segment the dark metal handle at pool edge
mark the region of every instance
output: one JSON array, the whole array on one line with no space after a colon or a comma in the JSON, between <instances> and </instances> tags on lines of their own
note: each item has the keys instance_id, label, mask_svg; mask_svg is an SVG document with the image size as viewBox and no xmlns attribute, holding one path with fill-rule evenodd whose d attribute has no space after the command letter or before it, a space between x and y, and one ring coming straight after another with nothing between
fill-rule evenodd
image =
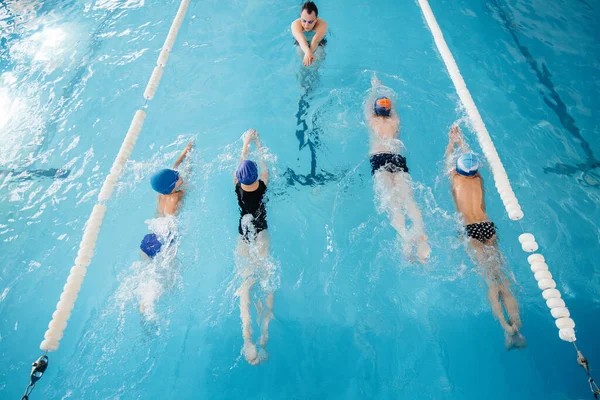
<instances>
[{"instance_id":1,"label":"dark metal handle at pool edge","mask_svg":"<svg viewBox=\"0 0 600 400\"><path fill-rule=\"evenodd\" d=\"M48 357L47 357L47 351L44 355L40 356L37 360L32 363L32 370L30 374L30 382L26 388L25 393L20 400L28 400L30 395L34 388L37 381L42 378L48 365L49 361Z\"/></svg>"}]
</instances>

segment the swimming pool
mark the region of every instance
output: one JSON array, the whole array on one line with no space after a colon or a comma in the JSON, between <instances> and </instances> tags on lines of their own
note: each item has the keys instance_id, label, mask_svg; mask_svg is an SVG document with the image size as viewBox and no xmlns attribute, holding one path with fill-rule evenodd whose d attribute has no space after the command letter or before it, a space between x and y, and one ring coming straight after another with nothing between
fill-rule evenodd
<instances>
[{"instance_id":1,"label":"swimming pool","mask_svg":"<svg viewBox=\"0 0 600 400\"><path fill-rule=\"evenodd\" d=\"M211 1L191 4L155 99L150 103L144 129L111 202L99 239L96 253L59 350L50 354L50 367L31 398L164 398L187 397L279 399L414 398L589 398L590 393L571 346L560 341L517 240L519 225L507 218L486 170L488 212L499 228L501 249L513 270L528 348L508 354L485 297L485 287L457 237L458 226L442 162L449 126L464 115L457 108L458 98L416 2L329 1L317 4L330 27L327 55L312 93L306 99L307 135L317 145L299 149L296 117L303 92L297 76L300 68L288 26L299 10L299 2ZM2 176L0 188L0 261L0 394L10 399L21 395L42 337L78 248L82 229L135 110L143 105L142 93L179 2L98 0L96 1L1 2L0 117L1 170L68 168L70 175L57 179ZM434 1L430 3L501 157L526 215L523 223L536 235L577 324L578 342L594 367L600 364L600 347L597 340L600 283L596 257L600 222L596 132L598 121L593 112L598 96L597 4L582 2L548 4L533 0L513 2ZM231 178L241 147L240 135L250 126L259 130L273 165L268 209L273 253L279 280L269 344L270 361L254 368L243 359L234 265L238 213ZM406 262L385 216L376 212L362 106L373 73L397 93L403 142L433 251L431 261L424 266ZM137 249L155 210L155 196L147 182L154 169L170 164L191 137L197 141L190 162L188 194L180 216L177 262L162 275L148 279ZM144 321L138 310L137 290L150 282L159 282L153 319ZM466 138L478 150L472 132Z\"/></svg>"}]
</instances>

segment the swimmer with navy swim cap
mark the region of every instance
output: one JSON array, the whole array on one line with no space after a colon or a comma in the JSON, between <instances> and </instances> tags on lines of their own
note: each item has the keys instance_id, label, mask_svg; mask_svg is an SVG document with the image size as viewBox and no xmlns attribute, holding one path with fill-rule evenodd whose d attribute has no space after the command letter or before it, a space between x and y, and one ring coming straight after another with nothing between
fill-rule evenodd
<instances>
[{"instance_id":1,"label":"swimmer with navy swim cap","mask_svg":"<svg viewBox=\"0 0 600 400\"><path fill-rule=\"evenodd\" d=\"M390 218L390 225L396 230L403 247L403 253L411 260L415 255L419 262L424 263L429 259L431 250L428 244L421 212L413 197L412 181L407 164L406 158L401 154L401 146L399 125L400 121L397 113L393 110L391 96L391 89L384 87L374 74L371 82L372 86L365 104L365 116L370 135L370 146L369 157L376 195L376 199L379 203L379 209L385 209ZM410 220L411 224L407 226L406 219Z\"/></svg>"},{"instance_id":2,"label":"swimmer with navy swim cap","mask_svg":"<svg viewBox=\"0 0 600 400\"><path fill-rule=\"evenodd\" d=\"M477 157L472 153L462 137L462 133L457 125L453 125L449 134L449 143L445 155L450 175L452 190L456 206L464 221L464 231L476 259L481 266L489 288L488 295L494 315L499 321L505 332L505 345L508 350L526 347L526 341L523 335L519 332L522 325L520 318L518 305L510 287L510 279L506 274L502 265L503 259L498 248L495 223L491 222L485 210L483 181L479 173L479 162ZM453 160L455 151L458 146L460 154L454 164Z\"/></svg>"},{"instance_id":3,"label":"swimmer with navy swim cap","mask_svg":"<svg viewBox=\"0 0 600 400\"><path fill-rule=\"evenodd\" d=\"M185 193L181 188L183 181L177 169L186 157L193 146L193 142L190 142L183 151L173 165L172 169L162 169L154 173L151 177L150 181L152 189L158 193L158 207L157 211L159 216L164 216L176 214ZM140 245L140 249L145 257L153 258L160 252L163 245L155 233L148 233L143 239Z\"/></svg>"},{"instance_id":4,"label":"swimmer with navy swim cap","mask_svg":"<svg viewBox=\"0 0 600 400\"><path fill-rule=\"evenodd\" d=\"M162 247L162 242L160 241L155 233L150 233L145 235L141 242L140 247L141 251L145 254L150 258L154 258L160 251Z\"/></svg>"},{"instance_id":5,"label":"swimmer with navy swim cap","mask_svg":"<svg viewBox=\"0 0 600 400\"><path fill-rule=\"evenodd\" d=\"M322 19L318 17L319 12L315 3L311 1L307 1L302 5L301 10L300 17L292 22L291 26L291 30L297 44L304 53L303 62L304 66L310 66L313 62L315 58L315 53L319 47L324 45L326 42L325 36L328 28L327 23Z\"/></svg>"},{"instance_id":6,"label":"swimmer with navy swim cap","mask_svg":"<svg viewBox=\"0 0 600 400\"><path fill-rule=\"evenodd\" d=\"M257 281L256 275L269 269L264 264L268 263L270 239L268 232L266 205L266 194L269 177L269 173L263 156L260 154L260 171L256 162L247 159L250 143L254 142L259 153L262 153L262 146L257 133L254 129L250 129L244 133L240 162L234 174L235 191L240 212L238 227L239 236L237 250L239 259L243 260L238 269L243 281L237 292L240 299L240 315L242 320L243 352L248 363L255 366L267 358L266 346L268 339L268 327L273 314L274 296L272 292L267 292L264 301L266 308L262 313L260 345L260 351L252 340L252 320L249 309L252 288Z\"/></svg>"}]
</instances>

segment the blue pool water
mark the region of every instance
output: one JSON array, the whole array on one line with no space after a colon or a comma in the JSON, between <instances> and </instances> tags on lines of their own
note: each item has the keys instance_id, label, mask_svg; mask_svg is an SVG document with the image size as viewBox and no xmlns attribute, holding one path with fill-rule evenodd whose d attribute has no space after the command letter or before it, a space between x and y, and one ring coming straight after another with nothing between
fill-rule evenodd
<instances>
[{"instance_id":1,"label":"blue pool water","mask_svg":"<svg viewBox=\"0 0 600 400\"><path fill-rule=\"evenodd\" d=\"M300 67L289 28L301 2L294 1L192 1L155 99L149 104L145 126L110 203L93 260L58 352L50 353L50 366L31 399L205 398L294 399L580 399L592 397L571 345L560 340L517 239L520 225L508 219L486 168L487 211L498 227L502 251L514 276L528 348L508 354L500 327L490 312L484 284L457 237L457 221L442 160L450 124L464 117L454 89L416 2L326 0L317 5L330 27L326 58L307 98L299 82ZM78 249L84 225L136 109L143 105L142 94L179 2L139 0L20 1L0 0L0 169L18 172L0 174L0 398L18 398L27 384L31 362L40 355L39 345ZM579 345L594 366L600 368L599 323L600 273L597 261L600 230L600 142L597 138L600 49L597 39L600 4L596 1L492 0L488 2L432 0L431 6L502 159L525 214L522 226L536 237L575 320ZM240 135L251 126L260 131L272 167L268 209L275 277L275 320L270 324L269 361L257 367L248 365L243 356L234 258L238 212L231 178L241 147ZM367 154L369 142L361 108L373 73L397 93L403 142L433 251L431 261L423 266L406 261L385 215L377 213ZM169 165L192 137L197 143L187 166L188 192L179 220L178 253L171 264L149 266L141 262L137 248L154 215L156 200L148 182L152 170ZM70 174L54 179L18 171L66 168ZM300 149L296 132L299 117L307 122L305 137L311 144ZM140 297L152 302L151 315L139 315ZM466 130L468 142L479 151L473 132Z\"/></svg>"}]
</instances>

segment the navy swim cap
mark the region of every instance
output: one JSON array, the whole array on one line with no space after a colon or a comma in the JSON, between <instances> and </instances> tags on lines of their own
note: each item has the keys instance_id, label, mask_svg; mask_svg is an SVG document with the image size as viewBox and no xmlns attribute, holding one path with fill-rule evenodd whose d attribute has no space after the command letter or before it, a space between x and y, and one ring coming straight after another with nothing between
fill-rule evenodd
<instances>
[{"instance_id":1,"label":"navy swim cap","mask_svg":"<svg viewBox=\"0 0 600 400\"><path fill-rule=\"evenodd\" d=\"M153 258L160 252L162 245L155 233L151 233L146 235L145 235L140 245L140 248L148 257Z\"/></svg>"},{"instance_id":2,"label":"navy swim cap","mask_svg":"<svg viewBox=\"0 0 600 400\"><path fill-rule=\"evenodd\" d=\"M471 176L475 175L478 171L479 166L477 157L472 153L465 153L460 156L457 160L456 165L456 170L458 174L465 176Z\"/></svg>"},{"instance_id":3,"label":"navy swim cap","mask_svg":"<svg viewBox=\"0 0 600 400\"><path fill-rule=\"evenodd\" d=\"M179 179L179 173L171 169L162 169L154 174L151 178L151 183L152 187L155 191L164 195L169 194L175 189L176 184Z\"/></svg>"},{"instance_id":4,"label":"navy swim cap","mask_svg":"<svg viewBox=\"0 0 600 400\"><path fill-rule=\"evenodd\" d=\"M381 97L377 99L376 98L374 105L374 113L378 116L390 117L391 107L391 101L386 97Z\"/></svg>"},{"instance_id":5,"label":"navy swim cap","mask_svg":"<svg viewBox=\"0 0 600 400\"><path fill-rule=\"evenodd\" d=\"M258 169L256 163L252 161L248 160L243 160L236 171L236 177L241 184L249 185L257 181L258 177Z\"/></svg>"}]
</instances>

